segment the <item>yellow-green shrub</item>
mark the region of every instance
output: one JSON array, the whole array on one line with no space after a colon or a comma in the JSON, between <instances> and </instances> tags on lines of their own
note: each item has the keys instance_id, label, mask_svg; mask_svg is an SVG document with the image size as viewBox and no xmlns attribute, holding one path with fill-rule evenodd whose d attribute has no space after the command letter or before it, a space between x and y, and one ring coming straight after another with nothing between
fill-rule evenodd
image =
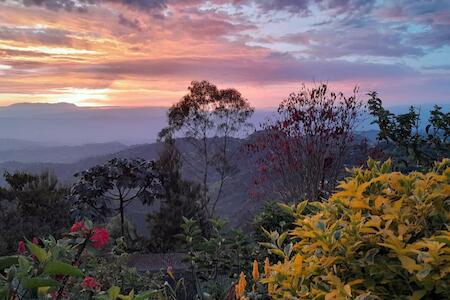
<instances>
[{"instance_id":1,"label":"yellow-green shrub","mask_svg":"<svg viewBox=\"0 0 450 300\"><path fill-rule=\"evenodd\" d=\"M352 169L352 176L341 182L336 193L326 202L304 202L292 207L283 206L296 215L295 228L288 233L293 242L282 249L277 248L283 243L265 244L272 252L282 257L281 261L270 267L270 275L261 281L267 285L271 298L279 299L450 299L450 235L449 231L450 209L450 160L447 159L436 165L434 171L427 173L414 172L407 175L390 171L390 161L381 164L370 160L368 169ZM282 240L287 234L276 235ZM304 214L306 206L311 213Z\"/></svg>"}]
</instances>

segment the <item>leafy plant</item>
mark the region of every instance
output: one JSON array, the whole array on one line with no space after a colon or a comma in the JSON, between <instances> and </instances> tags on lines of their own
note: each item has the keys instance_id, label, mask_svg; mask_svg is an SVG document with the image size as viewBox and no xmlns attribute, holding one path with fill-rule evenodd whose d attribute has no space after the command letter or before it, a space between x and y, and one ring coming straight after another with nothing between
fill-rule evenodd
<instances>
[{"instance_id":1,"label":"leafy plant","mask_svg":"<svg viewBox=\"0 0 450 300\"><path fill-rule=\"evenodd\" d=\"M231 282L237 278L238 274L249 267L246 262L251 255L251 246L240 230L226 231L226 223L222 220L210 220L211 224L211 232L209 237L202 236L200 228L195 220L184 218L184 223L182 224L183 232L179 236L184 243L186 248L186 256L185 260L189 263L191 273L196 288L197 296L202 299L210 299L210 297L219 297L226 294Z\"/></svg>"},{"instance_id":2,"label":"leafy plant","mask_svg":"<svg viewBox=\"0 0 450 300\"><path fill-rule=\"evenodd\" d=\"M390 172L392 162L378 163L369 159L367 170L359 168L351 170L352 176L340 183L338 191L329 198L328 202L305 202L295 206L292 212L296 216L295 226L292 230L279 234L279 238L288 235L292 238L291 243L281 249L277 242L266 245L271 253L277 254L281 260L277 263L270 266L270 275L260 281L266 284L270 297L277 299L295 298L308 299L385 299L389 298L408 299L448 299L450 295L450 234L448 225L450 220L450 159L445 159L434 167L433 171L426 173L413 172L409 174Z\"/></svg>"},{"instance_id":3,"label":"leafy plant","mask_svg":"<svg viewBox=\"0 0 450 300\"><path fill-rule=\"evenodd\" d=\"M407 113L395 115L383 107L382 101L376 92L371 92L369 95L368 106L371 114L376 119L371 123L376 123L379 127L378 139L394 146L393 152L388 150L388 154L394 158L397 166L411 170L430 167L434 161L449 157L450 153L450 112L443 112L441 107L435 105L431 112L427 125L421 124L420 109L411 106Z\"/></svg>"},{"instance_id":4,"label":"leafy plant","mask_svg":"<svg viewBox=\"0 0 450 300\"><path fill-rule=\"evenodd\" d=\"M159 173L159 178L163 192L160 198L159 211L147 215L147 221L151 230L151 237L149 249L159 251L166 251L175 249L180 242L175 236L181 232L181 225L183 221L182 217L184 216L189 218L196 217L196 219L200 219L204 217L200 209L200 186L189 181L183 179L181 173L182 164L181 155L175 146L175 141L168 137L164 142L162 151L159 153L159 157L155 164L155 170Z\"/></svg>"},{"instance_id":5,"label":"leafy plant","mask_svg":"<svg viewBox=\"0 0 450 300\"><path fill-rule=\"evenodd\" d=\"M257 165L257 175L254 180L254 187L253 194L274 197L284 202L296 202L303 199L318 200L328 194L334 187L339 176L343 170L343 163L350 147L363 105L358 98L356 87L352 95L346 96L341 92L330 91L327 84L323 83L310 89L305 86L301 87L300 91L291 94L284 100L280 104L274 119L263 124L263 131L257 134L248 147Z\"/></svg>"},{"instance_id":6,"label":"leafy plant","mask_svg":"<svg viewBox=\"0 0 450 300\"><path fill-rule=\"evenodd\" d=\"M30 241L20 241L18 247L19 254L0 258L0 299L13 300L38 299L102 299L141 300L153 299L164 300L175 300L184 287L184 278L178 280L169 272L165 277L169 276L173 284L157 275L145 278L134 270L126 266L126 255L118 257L114 256L108 260L100 255L109 244L109 233L102 227L95 226L89 221L77 221L71 228L70 233L66 234L64 238L56 240L52 237Z\"/></svg>"},{"instance_id":7,"label":"leafy plant","mask_svg":"<svg viewBox=\"0 0 450 300\"><path fill-rule=\"evenodd\" d=\"M25 238L31 239L34 237L52 235L59 237L63 232L67 230L71 223L70 214L70 202L66 199L68 192L68 188L62 186L54 176L47 172L37 175L17 172L19 173L5 173L4 176L8 186L4 188L0 188L0 234L1 238L0 247L0 255L12 253L17 249L17 240Z\"/></svg>"},{"instance_id":8,"label":"leafy plant","mask_svg":"<svg viewBox=\"0 0 450 300\"><path fill-rule=\"evenodd\" d=\"M75 207L74 212L78 215L86 215L103 218L113 211L115 215L120 215L121 233L123 237L125 234L125 208L134 201L138 200L145 204L149 204L155 200L161 194L161 189L157 174L154 169L154 162L140 159L132 160L114 158L103 165L98 165L75 175L79 181L72 186L72 196L75 201Z\"/></svg>"},{"instance_id":9,"label":"leafy plant","mask_svg":"<svg viewBox=\"0 0 450 300\"><path fill-rule=\"evenodd\" d=\"M28 299L37 297L39 295L53 294L55 299L61 299L66 292L66 288L72 279L81 278L85 276L83 271L79 267L83 253L89 249L95 250L105 247L108 242L109 236L107 231L100 227L93 227L91 222L77 222L72 227L71 232L68 237L57 241L53 237L41 240L35 238L33 242L27 241L20 241L18 249L20 255L0 258L1 264L0 289L2 298L9 299ZM87 292L96 287L92 282L80 293Z\"/></svg>"},{"instance_id":10,"label":"leafy plant","mask_svg":"<svg viewBox=\"0 0 450 300\"><path fill-rule=\"evenodd\" d=\"M181 100L170 108L168 114L168 127L164 128L159 134L162 139L172 138L177 133L185 137L192 147L192 155L184 157L195 170L194 174L201 185L200 209L204 211L208 218L213 218L216 207L222 196L223 186L231 174L235 171L235 167L232 163L232 158L236 153L236 149L231 149L229 140L242 134L242 130L252 126L248 121L254 111L248 101L236 89L219 89L213 84L207 81L193 81L188 89L190 91ZM214 170L219 179L219 187L213 196L208 192L208 183Z\"/></svg>"},{"instance_id":11,"label":"leafy plant","mask_svg":"<svg viewBox=\"0 0 450 300\"><path fill-rule=\"evenodd\" d=\"M274 232L272 231L281 232L286 231L292 229L294 226L295 217L291 213L285 209L279 209L283 207L279 203L272 201L270 201L265 203L261 212L255 216L253 221L254 235L254 239L257 241L264 241L268 238L266 232Z\"/></svg>"}]
</instances>

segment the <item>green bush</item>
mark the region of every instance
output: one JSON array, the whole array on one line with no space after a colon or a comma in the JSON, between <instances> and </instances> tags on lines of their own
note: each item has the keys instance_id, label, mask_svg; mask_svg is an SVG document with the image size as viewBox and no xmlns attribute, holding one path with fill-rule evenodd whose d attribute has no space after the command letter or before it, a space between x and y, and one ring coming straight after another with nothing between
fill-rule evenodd
<instances>
[{"instance_id":1,"label":"green bush","mask_svg":"<svg viewBox=\"0 0 450 300\"><path fill-rule=\"evenodd\" d=\"M256 241L264 241L267 239L267 235L265 234L264 230L271 232L274 231L281 232L292 229L294 225L295 217L286 210L280 209L280 206L277 202L271 201L265 203L262 212L255 216L253 223L254 233L254 237Z\"/></svg>"},{"instance_id":2,"label":"green bush","mask_svg":"<svg viewBox=\"0 0 450 300\"><path fill-rule=\"evenodd\" d=\"M17 241L25 238L32 239L35 237L51 235L59 238L63 232L67 230L71 223L70 214L70 202L66 199L67 189L59 184L56 178L47 172L38 175L33 175L26 173L16 173L12 174L6 173L4 176L8 186L0 189L0 255L5 255L16 252L17 248Z\"/></svg>"}]
</instances>

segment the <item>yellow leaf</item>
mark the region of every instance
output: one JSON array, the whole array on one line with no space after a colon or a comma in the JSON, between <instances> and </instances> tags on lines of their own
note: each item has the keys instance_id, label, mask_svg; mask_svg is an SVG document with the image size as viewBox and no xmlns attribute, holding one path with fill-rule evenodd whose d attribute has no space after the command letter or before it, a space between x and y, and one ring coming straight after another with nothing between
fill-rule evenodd
<instances>
[{"instance_id":1,"label":"yellow leaf","mask_svg":"<svg viewBox=\"0 0 450 300\"><path fill-rule=\"evenodd\" d=\"M325 300L330 300L337 299L337 290L332 290L332 291L326 294L325 296Z\"/></svg>"},{"instance_id":2,"label":"yellow leaf","mask_svg":"<svg viewBox=\"0 0 450 300\"><path fill-rule=\"evenodd\" d=\"M382 205L387 205L389 204L389 200L387 198L380 196L378 196L375 200L375 207L376 209L380 209Z\"/></svg>"},{"instance_id":3,"label":"yellow leaf","mask_svg":"<svg viewBox=\"0 0 450 300\"><path fill-rule=\"evenodd\" d=\"M423 269L423 267L417 264L415 260L407 256L402 255L398 257L401 262L403 268L407 270L411 273L415 271L418 271Z\"/></svg>"},{"instance_id":4,"label":"yellow leaf","mask_svg":"<svg viewBox=\"0 0 450 300\"><path fill-rule=\"evenodd\" d=\"M412 294L413 295L409 297L409 300L419 300L425 296L426 294L426 290L418 290L420 291L416 291Z\"/></svg>"},{"instance_id":5,"label":"yellow leaf","mask_svg":"<svg viewBox=\"0 0 450 300\"><path fill-rule=\"evenodd\" d=\"M374 227L379 228L381 225L381 218L378 216L372 216L364 225L368 227Z\"/></svg>"},{"instance_id":6,"label":"yellow leaf","mask_svg":"<svg viewBox=\"0 0 450 300\"><path fill-rule=\"evenodd\" d=\"M360 199L356 200L353 200L349 202L349 206L352 208L359 209L370 209L370 207L367 203Z\"/></svg>"},{"instance_id":7,"label":"yellow leaf","mask_svg":"<svg viewBox=\"0 0 450 300\"><path fill-rule=\"evenodd\" d=\"M37 291L38 295L43 296L47 295L49 291L50 287L39 287Z\"/></svg>"},{"instance_id":8,"label":"yellow leaf","mask_svg":"<svg viewBox=\"0 0 450 300\"><path fill-rule=\"evenodd\" d=\"M344 290L347 296L351 297L352 296L351 291L351 286L348 284L347 283L344 287Z\"/></svg>"},{"instance_id":9,"label":"yellow leaf","mask_svg":"<svg viewBox=\"0 0 450 300\"><path fill-rule=\"evenodd\" d=\"M348 285L352 286L355 285L363 283L365 281L362 279L358 279L348 282Z\"/></svg>"}]
</instances>

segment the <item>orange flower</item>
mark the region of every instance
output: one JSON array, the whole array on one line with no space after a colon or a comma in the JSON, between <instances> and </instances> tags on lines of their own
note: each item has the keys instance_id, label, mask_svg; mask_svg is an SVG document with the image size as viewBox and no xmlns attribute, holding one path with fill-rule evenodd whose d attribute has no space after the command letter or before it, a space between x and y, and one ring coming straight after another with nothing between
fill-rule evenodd
<instances>
[{"instance_id":1,"label":"orange flower","mask_svg":"<svg viewBox=\"0 0 450 300\"><path fill-rule=\"evenodd\" d=\"M259 273L258 263L256 259L255 259L253 263L253 267L252 274L254 281L258 281L259 279L260 274Z\"/></svg>"},{"instance_id":2,"label":"orange flower","mask_svg":"<svg viewBox=\"0 0 450 300\"><path fill-rule=\"evenodd\" d=\"M303 260L302 256L298 254L294 259L294 269L297 274L301 274L302 272Z\"/></svg>"},{"instance_id":3,"label":"orange flower","mask_svg":"<svg viewBox=\"0 0 450 300\"><path fill-rule=\"evenodd\" d=\"M246 281L245 276L243 272L241 272L240 275L239 282L235 285L236 299L241 299L244 295L247 282Z\"/></svg>"},{"instance_id":4,"label":"orange flower","mask_svg":"<svg viewBox=\"0 0 450 300\"><path fill-rule=\"evenodd\" d=\"M270 265L268 257L266 257L265 260L264 265L264 269L265 277L267 278L269 276L270 270Z\"/></svg>"}]
</instances>

